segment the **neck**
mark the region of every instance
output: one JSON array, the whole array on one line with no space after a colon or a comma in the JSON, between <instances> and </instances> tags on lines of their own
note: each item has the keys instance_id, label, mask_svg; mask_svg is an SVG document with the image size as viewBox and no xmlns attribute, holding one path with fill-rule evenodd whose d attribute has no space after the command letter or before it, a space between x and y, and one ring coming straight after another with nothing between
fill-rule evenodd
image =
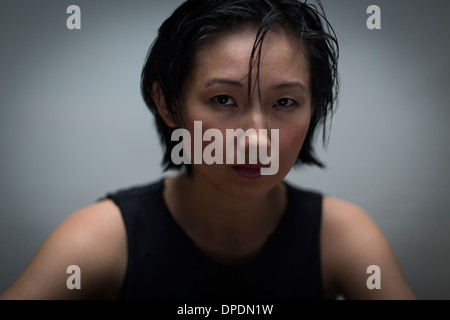
<instances>
[{"instance_id":1,"label":"neck","mask_svg":"<svg viewBox=\"0 0 450 320\"><path fill-rule=\"evenodd\" d=\"M201 248L208 252L234 252L241 255L261 246L270 234L275 230L287 204L285 185L281 183L262 196L251 198L233 198L215 187L201 177L192 177L184 175L166 179L165 197L172 214L177 222L196 243Z\"/></svg>"}]
</instances>

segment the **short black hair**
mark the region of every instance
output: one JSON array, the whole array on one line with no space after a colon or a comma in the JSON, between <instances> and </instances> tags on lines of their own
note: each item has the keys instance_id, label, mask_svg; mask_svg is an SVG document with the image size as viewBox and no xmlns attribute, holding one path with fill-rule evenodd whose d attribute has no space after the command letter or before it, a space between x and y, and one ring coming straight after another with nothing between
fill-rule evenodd
<instances>
[{"instance_id":1,"label":"short black hair","mask_svg":"<svg viewBox=\"0 0 450 320\"><path fill-rule=\"evenodd\" d=\"M168 127L159 114L154 100L157 96L153 89L153 83L157 82L169 114L174 121L182 127L183 122L184 102L183 85L193 69L196 55L201 45L205 45L217 35L250 23L258 26L252 55L249 62L249 83L251 77L253 61L256 57L259 67L259 50L267 32L278 27L297 38L308 59L311 79L313 113L308 131L295 164L308 164L325 167L315 154L313 144L316 129L319 124L323 125L323 144L327 139L326 124L327 118L331 118L336 105L339 86L337 67L339 48L336 34L326 17L320 0L315 1L317 5L297 0L187 0L177 8L158 30L158 34L149 49L141 75L141 93L146 104L155 117L156 125L164 151L163 162L164 170L173 169L181 169L183 165L175 165L171 159L171 150L179 141L170 141L174 128Z\"/></svg>"}]
</instances>

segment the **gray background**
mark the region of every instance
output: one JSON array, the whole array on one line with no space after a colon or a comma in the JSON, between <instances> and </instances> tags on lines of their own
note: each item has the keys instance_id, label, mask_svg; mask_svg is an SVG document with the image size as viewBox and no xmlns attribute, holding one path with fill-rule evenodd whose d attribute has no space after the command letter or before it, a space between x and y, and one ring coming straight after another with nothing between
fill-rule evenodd
<instances>
[{"instance_id":1,"label":"gray background","mask_svg":"<svg viewBox=\"0 0 450 320\"><path fill-rule=\"evenodd\" d=\"M20 274L49 233L71 213L93 202L107 192L161 178L161 154L152 119L140 96L139 77L145 55L158 27L181 1L33 1L1 0L0 6L0 292L4 291ZM387 237L412 288L420 299L450 299L450 219L448 206L450 169L449 127L450 111L447 95L450 89L449 70L448 16L450 5L449 1L362 1L323 1L326 12L339 37L341 48L340 72L342 84L339 107L334 117L329 144L325 150L318 142L318 153L328 166L325 170L308 167L291 172L287 179L296 185L318 190L354 202L368 211ZM382 30L366 29L366 9L371 3L381 7ZM66 8L73 3L81 7L81 30L68 30Z\"/></svg>"}]
</instances>

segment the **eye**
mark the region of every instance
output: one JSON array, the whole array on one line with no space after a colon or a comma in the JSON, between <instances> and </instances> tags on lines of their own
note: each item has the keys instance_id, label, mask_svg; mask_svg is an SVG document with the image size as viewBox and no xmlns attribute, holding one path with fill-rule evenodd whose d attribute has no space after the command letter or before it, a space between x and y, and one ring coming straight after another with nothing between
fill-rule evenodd
<instances>
[{"instance_id":1,"label":"eye","mask_svg":"<svg viewBox=\"0 0 450 320\"><path fill-rule=\"evenodd\" d=\"M227 95L220 95L215 97L214 98L213 96L212 101L218 104L223 106L227 106L236 105L236 103L233 99L233 98Z\"/></svg>"},{"instance_id":2,"label":"eye","mask_svg":"<svg viewBox=\"0 0 450 320\"><path fill-rule=\"evenodd\" d=\"M296 101L292 99L288 98L283 98L278 100L277 100L274 106L281 107L288 107L296 105Z\"/></svg>"}]
</instances>

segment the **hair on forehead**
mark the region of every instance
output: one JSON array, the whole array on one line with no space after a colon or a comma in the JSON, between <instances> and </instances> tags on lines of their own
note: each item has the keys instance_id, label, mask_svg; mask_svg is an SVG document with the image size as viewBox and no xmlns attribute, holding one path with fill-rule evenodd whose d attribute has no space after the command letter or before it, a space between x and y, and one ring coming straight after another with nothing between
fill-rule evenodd
<instances>
[{"instance_id":1,"label":"hair on forehead","mask_svg":"<svg viewBox=\"0 0 450 320\"><path fill-rule=\"evenodd\" d=\"M259 98L261 97L261 92L259 84L260 78L260 72L263 44L267 42L266 38L269 33L273 33L277 34L276 37L278 40L280 35L289 39L288 45L290 46L306 57L306 52L297 37L289 33L277 26L267 31L266 35L260 36L258 32L259 25L255 23L249 23L242 25L238 25L229 30L224 30L215 34L214 37L210 37L205 41L199 45L193 62L193 71L198 67L200 62L205 58L205 52L208 52L208 49L219 44L221 40L229 39L227 37L239 36L239 33L249 31L253 38L252 42L251 55L248 61L248 66L246 74L238 79L239 83L247 79L248 100L251 100L255 90L257 87ZM219 77L221 79L220 83L230 82L226 84L235 85L236 81L227 80ZM211 85L211 81L206 84L207 87ZM295 54L292 58L291 62L295 60ZM306 89L303 85L300 89ZM308 64L307 69L309 74L309 66ZM239 74L241 74L241 69L239 69ZM223 48L221 44L219 49ZM256 77L253 76L256 71ZM254 79L256 83L252 83Z\"/></svg>"}]
</instances>

